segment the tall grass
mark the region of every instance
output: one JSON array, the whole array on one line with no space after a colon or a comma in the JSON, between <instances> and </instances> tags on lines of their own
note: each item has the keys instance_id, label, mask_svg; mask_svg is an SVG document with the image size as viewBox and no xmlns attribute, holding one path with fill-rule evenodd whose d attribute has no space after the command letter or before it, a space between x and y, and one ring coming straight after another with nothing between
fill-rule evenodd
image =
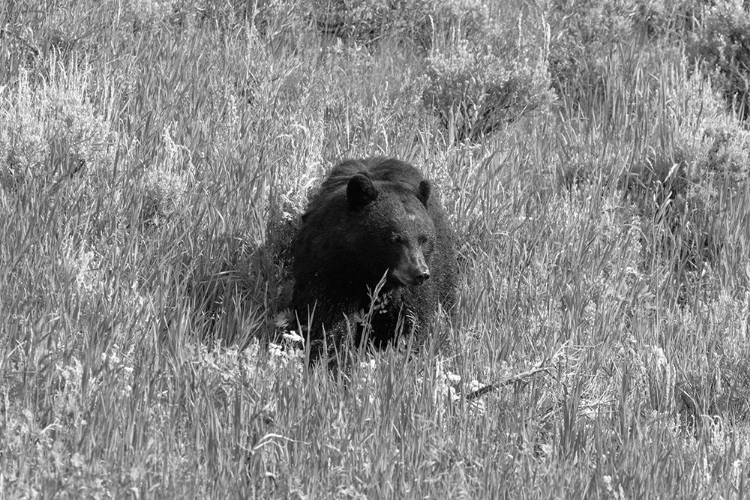
<instances>
[{"instance_id":1,"label":"tall grass","mask_svg":"<svg viewBox=\"0 0 750 500\"><path fill-rule=\"evenodd\" d=\"M505 21L503 31L544 46L556 37L527 31L535 18L553 23L555 16L523 2L473 11L434 9L431 20L420 14L431 2L404 3L406 12L377 27L363 22L337 38L325 29L333 4L317 9L294 2L73 2L13 2L0 8L0 488L3 497L336 498L499 497L742 498L748 475L748 357L750 200L747 181L749 139L743 123L731 113L672 38L657 50L635 36L580 73L595 76L573 89L558 81L556 102L517 112L467 141L424 97L453 72L430 72L430 58L473 36L463 31ZM310 368L287 331L290 279L288 247L309 192L339 158L388 153L415 163L441 186L443 201L459 236L460 298L454 319L441 318L429 343L411 356L397 348L356 358L335 377L323 366ZM352 9L366 18L370 2L354 2ZM445 113L476 105L448 102Z\"/></svg>"}]
</instances>

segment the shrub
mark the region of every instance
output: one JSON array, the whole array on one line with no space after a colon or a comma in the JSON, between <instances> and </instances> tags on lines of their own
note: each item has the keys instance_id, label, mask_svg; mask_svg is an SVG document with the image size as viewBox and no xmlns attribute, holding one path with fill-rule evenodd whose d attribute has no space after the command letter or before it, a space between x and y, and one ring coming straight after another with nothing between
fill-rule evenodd
<instances>
[{"instance_id":1,"label":"shrub","mask_svg":"<svg viewBox=\"0 0 750 500\"><path fill-rule=\"evenodd\" d=\"M584 84L591 78L595 80L608 55L617 44L630 38L632 27L633 2L620 2L609 0L590 0L571 4L560 2L552 9L550 17L553 43L550 48L550 70L553 82L557 90L563 94L575 96L579 85Z\"/></svg>"},{"instance_id":2,"label":"shrub","mask_svg":"<svg viewBox=\"0 0 750 500\"><path fill-rule=\"evenodd\" d=\"M750 112L750 87L748 83L750 62L750 14L745 9L741 1L726 0L718 2L705 12L702 28L694 32L688 45L688 51L692 58L701 65L705 73L711 76L716 87L721 90L727 103L745 119Z\"/></svg>"},{"instance_id":3,"label":"shrub","mask_svg":"<svg viewBox=\"0 0 750 500\"><path fill-rule=\"evenodd\" d=\"M670 81L660 91L666 94L658 100L664 103L653 108L663 108L650 123L657 123L662 132L651 140L642 158L631 170L631 180L635 180L633 192L637 191L643 215L649 222L653 250L674 267L675 275L679 281L679 300L685 299L685 286L691 286L712 275L721 268L731 269L741 264L723 250L726 245L734 246L737 242L728 215L733 211L729 199L747 187L749 169L747 165L750 148L750 135L735 118L724 113L721 98L698 73L688 76L685 63L683 68L670 76L662 75L662 82Z\"/></svg>"},{"instance_id":4,"label":"shrub","mask_svg":"<svg viewBox=\"0 0 750 500\"><path fill-rule=\"evenodd\" d=\"M444 125L453 133L458 141L467 140L475 141L499 128L502 124L512 122L531 111L546 108L554 99L545 62L540 60L533 65L528 65L523 61L509 59L489 51L482 53L473 49L464 41L448 54L435 54L428 59L428 84L423 97L425 104L436 112Z\"/></svg>"},{"instance_id":5,"label":"shrub","mask_svg":"<svg viewBox=\"0 0 750 500\"><path fill-rule=\"evenodd\" d=\"M109 168L114 160L116 135L88 99L82 75L74 74L61 85L45 85L33 89L27 78L22 77L14 96L1 96L0 107L0 187L8 188L26 183L48 184L54 182L62 182L67 178L80 174L88 181Z\"/></svg>"},{"instance_id":6,"label":"shrub","mask_svg":"<svg viewBox=\"0 0 750 500\"><path fill-rule=\"evenodd\" d=\"M141 210L141 220L154 225L158 225L171 217L175 212L179 212L185 205L194 170L189 151L185 148L175 144L167 130L163 134L164 148L155 167L148 171L143 181L143 202Z\"/></svg>"},{"instance_id":7,"label":"shrub","mask_svg":"<svg viewBox=\"0 0 750 500\"><path fill-rule=\"evenodd\" d=\"M316 0L314 15L318 29L325 34L336 36L346 41L365 43L375 42L387 35L399 32L406 33L408 38L420 40L420 36L427 24L427 19L433 10L432 6L433 0L407 0L403 1L383 0Z\"/></svg>"},{"instance_id":8,"label":"shrub","mask_svg":"<svg viewBox=\"0 0 750 500\"><path fill-rule=\"evenodd\" d=\"M551 88L547 64L548 42L548 26L543 20L508 8L510 12L498 13L496 19L487 14L486 22L477 17L470 18L476 29L448 43L446 47L435 47L427 62L427 84L423 96L424 103L438 114L443 124L458 141L468 140L475 141L486 135L532 111L546 110L556 97ZM453 12L452 16L458 26L467 17Z\"/></svg>"},{"instance_id":9,"label":"shrub","mask_svg":"<svg viewBox=\"0 0 750 500\"><path fill-rule=\"evenodd\" d=\"M402 39L409 40L419 47L428 50L447 41L466 38L481 41L493 24L487 2L480 0L342 0L317 0L314 14L319 30L326 34L338 37L348 42L370 44L389 36L400 35Z\"/></svg>"},{"instance_id":10,"label":"shrub","mask_svg":"<svg viewBox=\"0 0 750 500\"><path fill-rule=\"evenodd\" d=\"M551 43L549 61L551 78L555 88L560 94L569 96L576 100L601 78L608 58L612 52L624 45L635 44L641 51L646 50L656 52L665 48L658 42L692 29L695 19L693 11L695 0L585 0L581 2L554 2L548 17L551 28Z\"/></svg>"}]
</instances>

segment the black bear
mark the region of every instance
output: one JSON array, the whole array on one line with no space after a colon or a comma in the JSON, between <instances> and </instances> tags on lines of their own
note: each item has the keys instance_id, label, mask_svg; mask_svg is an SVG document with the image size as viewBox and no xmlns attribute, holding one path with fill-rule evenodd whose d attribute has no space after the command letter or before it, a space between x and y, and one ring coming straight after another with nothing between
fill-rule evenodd
<instances>
[{"instance_id":1,"label":"black bear","mask_svg":"<svg viewBox=\"0 0 750 500\"><path fill-rule=\"evenodd\" d=\"M454 306L457 268L453 233L435 189L419 170L407 163L395 159L378 157L345 161L334 167L310 202L293 245L293 273L295 281L292 303L297 319L309 335L312 363L323 354L327 344L329 356L339 348L349 333L356 335L354 341L358 344L364 328L361 311L370 311L372 294L380 282L385 279L369 322L368 337L377 348L382 348L403 332L415 332L418 342L424 339L439 302L448 311Z\"/></svg>"}]
</instances>

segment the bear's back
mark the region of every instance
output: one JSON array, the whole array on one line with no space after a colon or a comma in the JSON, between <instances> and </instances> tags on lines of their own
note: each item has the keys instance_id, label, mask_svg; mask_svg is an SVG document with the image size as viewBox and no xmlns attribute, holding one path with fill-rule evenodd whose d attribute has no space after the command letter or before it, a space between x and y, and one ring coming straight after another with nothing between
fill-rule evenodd
<instances>
[{"instance_id":1,"label":"bear's back","mask_svg":"<svg viewBox=\"0 0 750 500\"><path fill-rule=\"evenodd\" d=\"M376 157L360 160L347 160L334 167L320 187L318 193L318 198L326 198L341 189L345 189L350 179L359 174L364 175L371 179L378 189L388 184L394 187L399 187L410 190L416 190L424 177L418 169L409 164L396 159L383 157Z\"/></svg>"}]
</instances>

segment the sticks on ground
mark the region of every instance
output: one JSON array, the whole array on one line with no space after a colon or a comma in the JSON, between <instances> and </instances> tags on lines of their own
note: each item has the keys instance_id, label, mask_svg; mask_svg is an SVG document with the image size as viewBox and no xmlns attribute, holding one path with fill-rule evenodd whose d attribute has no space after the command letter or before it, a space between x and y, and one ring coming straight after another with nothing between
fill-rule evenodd
<instances>
[{"instance_id":1,"label":"sticks on ground","mask_svg":"<svg viewBox=\"0 0 750 500\"><path fill-rule=\"evenodd\" d=\"M506 378L496 383L487 385L466 395L466 401L471 401L499 388L519 382L525 381L531 378L540 372L549 373L550 367L548 364L543 361L538 365L531 369Z\"/></svg>"}]
</instances>

